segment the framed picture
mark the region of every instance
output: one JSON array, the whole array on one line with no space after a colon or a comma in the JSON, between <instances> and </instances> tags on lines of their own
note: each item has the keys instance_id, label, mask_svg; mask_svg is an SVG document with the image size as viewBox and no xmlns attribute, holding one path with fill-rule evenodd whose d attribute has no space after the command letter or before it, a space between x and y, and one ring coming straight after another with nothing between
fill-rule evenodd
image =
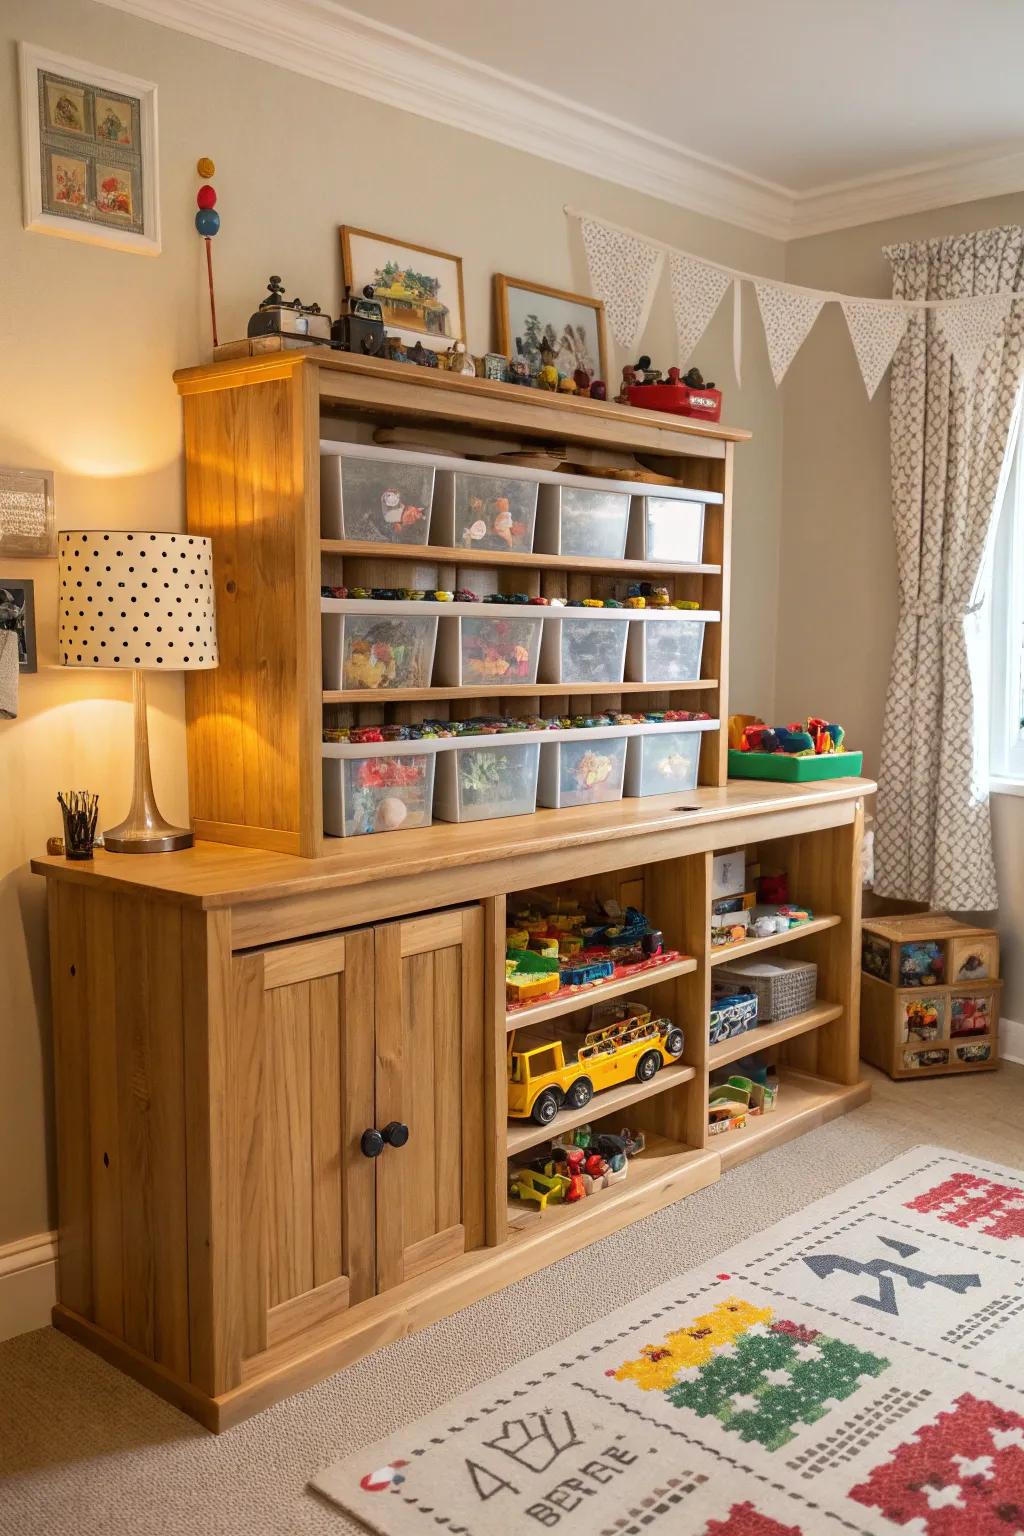
<instances>
[{"instance_id":1,"label":"framed picture","mask_svg":"<svg viewBox=\"0 0 1024 1536\"><path fill-rule=\"evenodd\" d=\"M53 471L0 467L0 557L35 558L51 558L57 553L54 519Z\"/></svg>"},{"instance_id":2,"label":"framed picture","mask_svg":"<svg viewBox=\"0 0 1024 1536\"><path fill-rule=\"evenodd\" d=\"M583 368L593 376L606 380L608 359L603 301L497 274L495 278L495 304L498 328L498 351L510 357L526 358L532 372L541 366L540 346L544 339L555 351L555 366L563 373L570 375L578 368Z\"/></svg>"},{"instance_id":3,"label":"framed picture","mask_svg":"<svg viewBox=\"0 0 1024 1536\"><path fill-rule=\"evenodd\" d=\"M160 242L157 154L156 85L23 43L20 52L24 216L24 228L143 254L159 254Z\"/></svg>"},{"instance_id":4,"label":"framed picture","mask_svg":"<svg viewBox=\"0 0 1024 1536\"><path fill-rule=\"evenodd\" d=\"M34 581L18 578L7 578L0 574L0 629L15 631L18 637L19 670L24 673L34 673L37 669L34 600Z\"/></svg>"},{"instance_id":5,"label":"framed picture","mask_svg":"<svg viewBox=\"0 0 1024 1536\"><path fill-rule=\"evenodd\" d=\"M455 340L465 341L462 258L345 225L340 229L344 282L357 293L367 286L372 287L374 298L381 304L385 326L395 328L403 337L412 336L437 349L446 349Z\"/></svg>"}]
</instances>

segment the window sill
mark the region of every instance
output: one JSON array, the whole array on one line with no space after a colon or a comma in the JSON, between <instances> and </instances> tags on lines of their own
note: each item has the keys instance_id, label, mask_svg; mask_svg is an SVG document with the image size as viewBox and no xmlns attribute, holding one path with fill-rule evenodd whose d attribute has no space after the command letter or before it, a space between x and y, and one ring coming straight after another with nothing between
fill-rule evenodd
<instances>
[{"instance_id":1,"label":"window sill","mask_svg":"<svg viewBox=\"0 0 1024 1536\"><path fill-rule=\"evenodd\" d=\"M991 775L988 784L990 794L1017 796L1024 796L1024 778L1016 778L997 775Z\"/></svg>"}]
</instances>

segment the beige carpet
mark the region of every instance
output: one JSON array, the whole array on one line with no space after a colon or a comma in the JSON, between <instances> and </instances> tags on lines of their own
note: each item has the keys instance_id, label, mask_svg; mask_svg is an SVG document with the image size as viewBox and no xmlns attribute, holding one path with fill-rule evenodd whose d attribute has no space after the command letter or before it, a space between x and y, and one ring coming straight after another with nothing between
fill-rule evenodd
<instances>
[{"instance_id":1,"label":"beige carpet","mask_svg":"<svg viewBox=\"0 0 1024 1536\"><path fill-rule=\"evenodd\" d=\"M305 1490L310 1474L438 1405L871 1169L917 1142L933 1142L1024 1168L1024 1068L1007 1066L995 1074L894 1085L871 1072L877 1095L862 1109L734 1171L713 1186L406 1340L401 1341L217 1439L51 1329L0 1344L0 1531L5 1536L262 1536L266 1533L355 1535L359 1528Z\"/></svg>"}]
</instances>

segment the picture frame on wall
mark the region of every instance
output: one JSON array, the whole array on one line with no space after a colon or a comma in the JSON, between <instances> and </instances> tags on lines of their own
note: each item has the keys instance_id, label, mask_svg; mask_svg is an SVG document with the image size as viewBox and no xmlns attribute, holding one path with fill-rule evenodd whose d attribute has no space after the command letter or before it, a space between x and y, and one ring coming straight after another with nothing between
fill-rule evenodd
<instances>
[{"instance_id":1,"label":"picture frame on wall","mask_svg":"<svg viewBox=\"0 0 1024 1536\"><path fill-rule=\"evenodd\" d=\"M52 470L0 467L0 558L52 558L56 553L56 535L54 523L54 476Z\"/></svg>"},{"instance_id":2,"label":"picture frame on wall","mask_svg":"<svg viewBox=\"0 0 1024 1536\"><path fill-rule=\"evenodd\" d=\"M435 349L445 350L456 341L465 341L465 311L461 257L350 226L340 227L344 284L357 294L369 285L373 290L373 297L381 304L385 326Z\"/></svg>"},{"instance_id":3,"label":"picture frame on wall","mask_svg":"<svg viewBox=\"0 0 1024 1536\"><path fill-rule=\"evenodd\" d=\"M157 150L157 89L155 84L22 42L19 46L20 61L24 228L139 254L157 255L161 250Z\"/></svg>"},{"instance_id":4,"label":"picture frame on wall","mask_svg":"<svg viewBox=\"0 0 1024 1536\"><path fill-rule=\"evenodd\" d=\"M555 350L555 365L561 372L570 376L581 367L593 377L608 379L608 352L604 305L601 300L497 273L494 279L499 352L511 358L523 357L534 373L541 367L540 342L544 337Z\"/></svg>"},{"instance_id":5,"label":"picture frame on wall","mask_svg":"<svg viewBox=\"0 0 1024 1536\"><path fill-rule=\"evenodd\" d=\"M36 673L37 664L34 595L34 581L18 577L8 577L0 573L0 630L15 630L18 638L19 671L23 673Z\"/></svg>"}]
</instances>

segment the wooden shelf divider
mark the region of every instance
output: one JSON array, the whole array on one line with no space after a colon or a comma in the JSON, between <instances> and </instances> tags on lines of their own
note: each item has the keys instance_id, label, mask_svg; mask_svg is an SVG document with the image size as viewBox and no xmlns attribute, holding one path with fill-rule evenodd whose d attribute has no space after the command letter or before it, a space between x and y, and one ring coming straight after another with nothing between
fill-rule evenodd
<instances>
[{"instance_id":1,"label":"wooden shelf divider","mask_svg":"<svg viewBox=\"0 0 1024 1536\"><path fill-rule=\"evenodd\" d=\"M823 915L791 928L783 933L743 941L712 949L709 955L709 963L713 966L738 957L742 958L752 954L794 941L839 925L842 920L839 915Z\"/></svg>"},{"instance_id":2,"label":"wooden shelf divider","mask_svg":"<svg viewBox=\"0 0 1024 1536\"><path fill-rule=\"evenodd\" d=\"M672 692L704 692L718 688L718 679L702 679L696 681L673 683L626 682L611 684L580 683L490 684L479 686L333 690L325 690L322 696L324 704L381 704L402 702L500 697L547 697L585 695L591 698L643 693L648 695Z\"/></svg>"},{"instance_id":3,"label":"wooden shelf divider","mask_svg":"<svg viewBox=\"0 0 1024 1536\"><path fill-rule=\"evenodd\" d=\"M529 552L511 552L433 545L422 545L321 538L320 545L321 554L384 560L414 561L422 564L497 567L584 572L588 574L652 576L720 575L722 567L717 563L675 563L623 558L615 559Z\"/></svg>"},{"instance_id":4,"label":"wooden shelf divider","mask_svg":"<svg viewBox=\"0 0 1024 1536\"><path fill-rule=\"evenodd\" d=\"M547 1021L612 998L622 996L641 987L652 985L696 971L697 959L683 955L678 961L673 961L629 977L610 981L581 990L572 996L541 1003L506 1014L506 1030L516 1030Z\"/></svg>"},{"instance_id":5,"label":"wooden shelf divider","mask_svg":"<svg viewBox=\"0 0 1024 1536\"><path fill-rule=\"evenodd\" d=\"M812 1031L840 1017L843 1012L843 1005L821 1001L814 1004L812 1008L775 1023L758 1026L711 1047L708 1054L709 1071L745 1056L768 1049L784 1041Z\"/></svg>"}]
</instances>

